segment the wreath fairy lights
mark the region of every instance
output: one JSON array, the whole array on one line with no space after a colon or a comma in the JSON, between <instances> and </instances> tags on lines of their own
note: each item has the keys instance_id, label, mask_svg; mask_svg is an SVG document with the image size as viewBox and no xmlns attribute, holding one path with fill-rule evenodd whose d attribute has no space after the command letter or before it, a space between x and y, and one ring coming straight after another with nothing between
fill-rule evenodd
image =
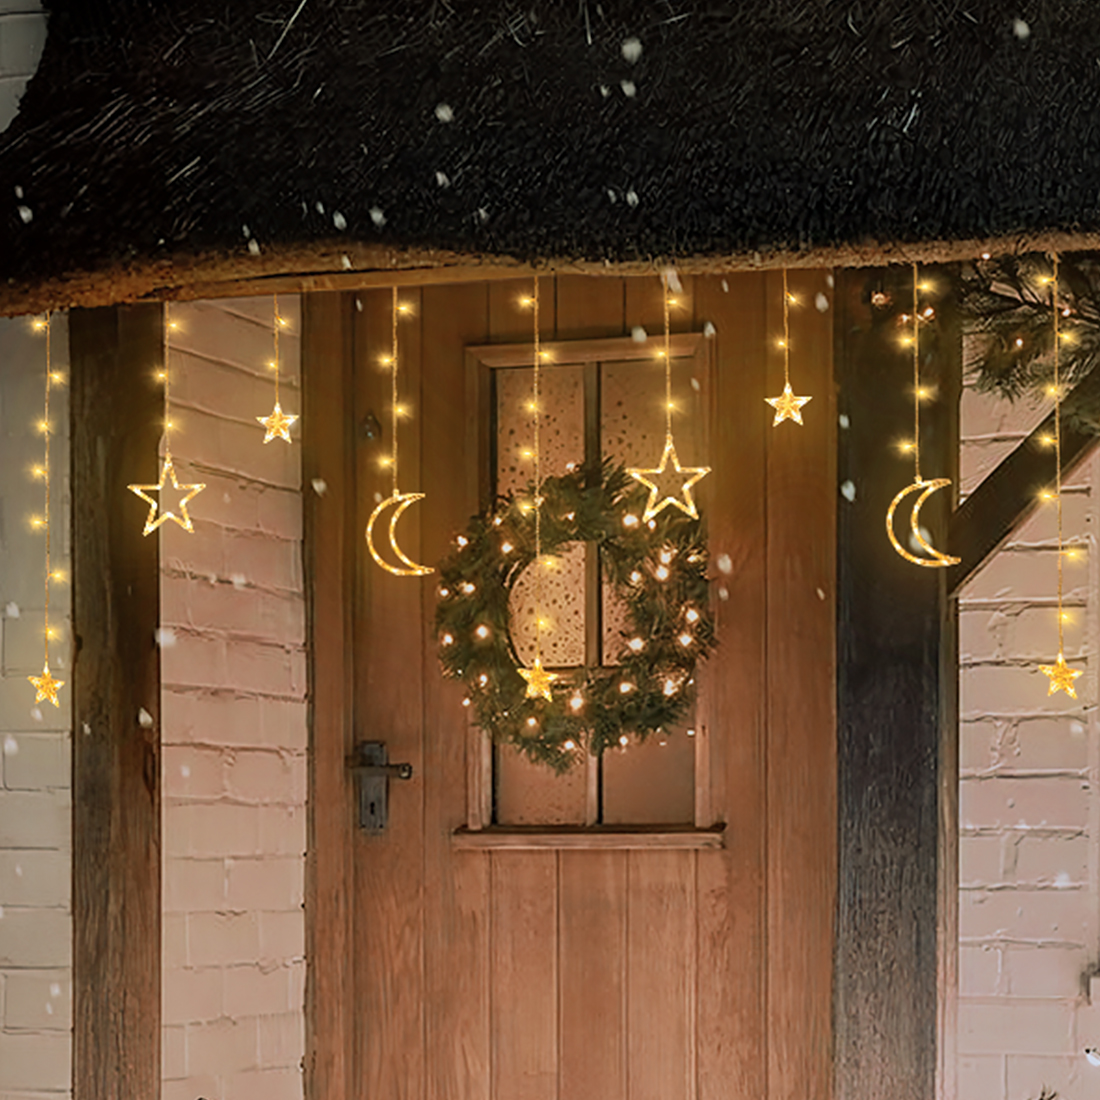
<instances>
[{"instance_id":1,"label":"wreath fairy lights","mask_svg":"<svg viewBox=\"0 0 1100 1100\"><path fill-rule=\"evenodd\" d=\"M550 699L528 698L510 628L510 596L521 574L535 562L534 487L523 494L501 498L486 512L474 517L441 568L436 627L445 676L464 682L476 724L499 742L515 745L531 759L564 772L587 752L595 755L674 725L686 712L693 697L695 666L714 646L714 624L709 608L706 547L700 521L670 508L644 524L645 490L622 468L605 465L594 471L580 470L542 482L541 544L544 559L554 557L570 542L594 542L599 548L602 573L625 605L627 626L611 666L562 670L553 683Z\"/></svg>"}]
</instances>

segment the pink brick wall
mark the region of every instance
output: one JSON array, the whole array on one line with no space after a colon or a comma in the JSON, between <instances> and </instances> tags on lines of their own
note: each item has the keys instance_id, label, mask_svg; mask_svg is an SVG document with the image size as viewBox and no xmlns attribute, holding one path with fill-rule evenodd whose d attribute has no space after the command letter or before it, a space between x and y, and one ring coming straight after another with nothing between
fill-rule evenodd
<instances>
[{"instance_id":1,"label":"pink brick wall","mask_svg":"<svg viewBox=\"0 0 1100 1100\"><path fill-rule=\"evenodd\" d=\"M1055 519L1053 506L1045 507L975 577L960 599L960 911L959 1100L1030 1100L1046 1085L1066 1100L1100 1094L1100 1071L1087 1064L1082 1048L1100 1044L1100 1008L1089 1005L1089 977L1097 970L1100 921L1097 773L1096 668L1087 660L1095 650L1099 612L1094 535L1100 520L1100 462L1093 460L1068 483L1064 506L1065 533L1084 553L1066 567L1066 604L1072 616L1065 637L1066 658L1087 673L1078 682L1078 700L1047 696L1047 681L1035 667L1057 653ZM1045 406L1013 405L968 390L963 401L962 490L968 493L1043 418Z\"/></svg>"},{"instance_id":2,"label":"pink brick wall","mask_svg":"<svg viewBox=\"0 0 1100 1100\"><path fill-rule=\"evenodd\" d=\"M269 413L273 404L271 298L203 302L172 308L179 327L172 340L174 452L181 479L207 483L192 505L194 536L169 523L162 530L162 669L164 817L163 1100L300 1100L302 1092L304 949L303 896L306 776L305 666L299 446L277 439L266 445L255 416ZM279 306L292 325L282 339L283 408L299 412L298 301L287 296Z\"/></svg>"}]
</instances>

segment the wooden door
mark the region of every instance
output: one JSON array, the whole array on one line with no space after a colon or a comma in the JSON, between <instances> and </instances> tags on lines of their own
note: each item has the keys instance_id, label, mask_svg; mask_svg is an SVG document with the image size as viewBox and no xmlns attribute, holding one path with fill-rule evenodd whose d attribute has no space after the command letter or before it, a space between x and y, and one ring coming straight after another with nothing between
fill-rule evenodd
<instances>
[{"instance_id":1,"label":"wooden door","mask_svg":"<svg viewBox=\"0 0 1100 1100\"><path fill-rule=\"evenodd\" d=\"M782 363L770 341L782 331L778 276L748 275L686 279L672 323L711 363L709 483L705 494L720 644L705 672L703 739L691 821L629 829L594 824L582 783L579 827L509 828L491 797L506 768L467 724L460 687L442 680L435 657L433 578L394 578L370 562L362 536L367 517L391 483L378 461L388 449L389 378L382 361L390 352L390 289L307 298L304 340L308 466L313 702L309 916L309 1091L316 1100L678 1100L768 1096L804 1100L828 1097L835 844L833 599L834 435L830 318L813 304L827 295L825 272L791 277L803 308L794 312L792 376L797 392L814 394L804 426L772 428L763 398L782 389ZM400 424L400 488L428 494L401 522L401 545L418 561L437 563L477 506L481 456L469 433L487 414L472 360L484 366L492 347L530 341L529 279L402 288L400 400L413 414ZM565 343L660 334L661 292L657 277L563 277L542 279L542 339ZM384 740L392 760L412 764L414 779L390 784L390 821L383 836L355 828L353 787L343 763L359 740ZM557 780L527 774L534 800Z\"/></svg>"}]
</instances>

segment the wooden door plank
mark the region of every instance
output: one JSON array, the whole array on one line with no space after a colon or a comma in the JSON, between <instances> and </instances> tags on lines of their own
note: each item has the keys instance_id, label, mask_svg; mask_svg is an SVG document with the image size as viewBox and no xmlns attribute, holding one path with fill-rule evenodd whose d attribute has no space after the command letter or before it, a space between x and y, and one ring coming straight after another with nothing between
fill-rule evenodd
<instances>
[{"instance_id":1,"label":"wooden door plank","mask_svg":"<svg viewBox=\"0 0 1100 1100\"><path fill-rule=\"evenodd\" d=\"M698 1006L697 1047L699 1100L766 1096L765 898L764 685L766 563L759 549L765 544L765 448L768 419L765 398L765 283L763 274L745 273L694 278L694 320L697 328L714 324L714 409L710 466L714 507L708 518L712 562L728 561L728 574L718 570L714 603L719 643L703 671L715 724L710 735L712 800L717 819L727 823L729 850L698 855Z\"/></svg>"},{"instance_id":2,"label":"wooden door plank","mask_svg":"<svg viewBox=\"0 0 1100 1100\"><path fill-rule=\"evenodd\" d=\"M159 468L158 446L163 424L163 396L151 368L162 360L163 308L158 304L70 312L73 630L76 646L71 681L61 696L70 694L75 735L72 740L73 930L73 1095L79 1100L156 1098L160 1091L160 668L159 651L154 640L160 622L158 537L142 537L143 507L124 487L129 482L156 482Z\"/></svg>"},{"instance_id":3,"label":"wooden door plank","mask_svg":"<svg viewBox=\"0 0 1100 1100\"><path fill-rule=\"evenodd\" d=\"M491 856L492 928L491 959L491 986L492 1100L558 1100L558 903L558 855L548 852L496 852Z\"/></svg>"},{"instance_id":4,"label":"wooden door plank","mask_svg":"<svg viewBox=\"0 0 1100 1100\"><path fill-rule=\"evenodd\" d=\"M385 741L392 761L412 764L413 779L389 784L389 825L381 837L358 833L354 845L356 904L354 966L357 990L355 1079L363 1097L385 1096L397 1100L422 1100L424 1091L423 868L424 787L421 594L424 578L393 576L374 564L361 537L375 502L391 492L390 472L378 463L390 448L390 374L381 362L391 351L391 291L381 290L361 293L363 309L355 315L356 424L372 413L382 426L381 441L360 443L356 487L359 578L356 611L354 739ZM406 395L414 415L398 422L401 489L420 487L419 437L421 429L419 327L410 322L399 322L399 396ZM398 530L404 550L416 560L420 550L415 527L406 516Z\"/></svg>"},{"instance_id":5,"label":"wooden door plank","mask_svg":"<svg viewBox=\"0 0 1100 1100\"><path fill-rule=\"evenodd\" d=\"M434 619L438 580L434 576L421 584L426 671L424 683L424 788L425 794L424 911L427 1078L427 1100L465 1100L490 1096L489 983L489 854L451 851L450 835L467 821L467 755L479 742L469 738L461 685L443 680L438 664ZM448 553L478 501L469 498L466 465L476 459L464 451L468 418L478 414L466 406L465 346L487 339L488 291L485 283L461 286L425 288L421 299L423 378L422 488L429 493L423 512L423 560L433 566Z\"/></svg>"},{"instance_id":6,"label":"wooden door plank","mask_svg":"<svg viewBox=\"0 0 1100 1100\"><path fill-rule=\"evenodd\" d=\"M759 408L767 418L767 701L768 727L766 768L767 885L768 1097L772 1100L825 1100L832 1092L832 973L836 862L835 576L836 420L832 366L832 312L815 308L818 295L832 296L823 270L791 272L790 371L794 392L813 397L803 409L803 426L787 421L772 427L770 407ZM768 333L782 336L782 274L774 271L766 278ZM770 358L770 395L782 389L782 351L776 346Z\"/></svg>"},{"instance_id":7,"label":"wooden door plank","mask_svg":"<svg viewBox=\"0 0 1100 1100\"><path fill-rule=\"evenodd\" d=\"M625 854L612 852L562 852L560 856L560 1068L560 1096L626 1100L627 1061L626 1052L626 982L627 874Z\"/></svg>"},{"instance_id":8,"label":"wooden door plank","mask_svg":"<svg viewBox=\"0 0 1100 1100\"><path fill-rule=\"evenodd\" d=\"M351 793L344 760L351 750L352 604L347 595L352 591L357 534L347 517L354 514L354 429L352 391L351 297L344 294L305 294L302 303L302 374L303 484L325 485L325 493L306 491L304 505L310 681L310 728L306 916L307 985L306 996L306 1096L319 1100L347 1095L350 1082L348 1057L354 1007L347 957L352 834Z\"/></svg>"},{"instance_id":9,"label":"wooden door plank","mask_svg":"<svg viewBox=\"0 0 1100 1100\"><path fill-rule=\"evenodd\" d=\"M628 854L627 1011L628 1033L628 1097L632 1100L695 1100L697 1071L695 1043L696 973L695 857L692 853L664 852L632 852Z\"/></svg>"},{"instance_id":10,"label":"wooden door plank","mask_svg":"<svg viewBox=\"0 0 1100 1100\"><path fill-rule=\"evenodd\" d=\"M622 278L607 276L559 275L556 279L556 339L569 341L616 337L622 335L625 315L625 283Z\"/></svg>"}]
</instances>

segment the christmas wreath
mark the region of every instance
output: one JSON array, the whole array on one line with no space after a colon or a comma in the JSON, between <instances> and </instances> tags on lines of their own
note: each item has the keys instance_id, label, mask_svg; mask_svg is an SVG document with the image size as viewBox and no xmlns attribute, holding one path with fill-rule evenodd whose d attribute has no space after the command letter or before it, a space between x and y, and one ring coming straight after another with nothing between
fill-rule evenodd
<instances>
[{"instance_id":1,"label":"christmas wreath","mask_svg":"<svg viewBox=\"0 0 1100 1100\"><path fill-rule=\"evenodd\" d=\"M693 697L695 666L714 646L714 624L709 608L707 552L700 522L670 508L643 524L646 490L622 468L605 465L595 470L581 470L542 481L541 534L543 557L553 557L571 542L592 542L598 545L603 578L613 586L626 609L626 625L612 666L563 669L551 688L551 700L528 697L510 627L510 595L535 555L534 489L499 499L484 513L473 518L442 565L436 626L444 675L464 682L476 723L497 741L515 745L531 759L564 772L586 752L594 754L669 727L683 717Z\"/></svg>"}]
</instances>

